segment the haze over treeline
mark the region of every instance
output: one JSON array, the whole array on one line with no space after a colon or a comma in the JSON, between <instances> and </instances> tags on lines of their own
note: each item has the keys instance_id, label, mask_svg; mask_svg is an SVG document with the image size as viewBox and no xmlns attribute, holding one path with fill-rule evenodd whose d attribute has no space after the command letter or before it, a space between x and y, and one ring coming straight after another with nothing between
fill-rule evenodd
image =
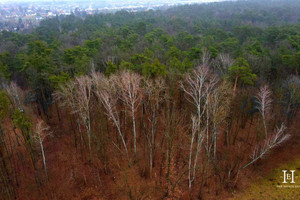
<instances>
[{"instance_id":1,"label":"haze over treeline","mask_svg":"<svg viewBox=\"0 0 300 200\"><path fill-rule=\"evenodd\" d=\"M256 176L260 175L266 160L276 159L277 154L295 144L299 136L299 125L295 122L299 119L300 91L300 2L296 0L254 0L177 6L164 10L149 10L141 12L130 12L123 10L112 13L89 14L82 12L76 12L66 15L55 16L41 21L38 27L0 32L0 199L226 199L241 191Z\"/></svg>"}]
</instances>

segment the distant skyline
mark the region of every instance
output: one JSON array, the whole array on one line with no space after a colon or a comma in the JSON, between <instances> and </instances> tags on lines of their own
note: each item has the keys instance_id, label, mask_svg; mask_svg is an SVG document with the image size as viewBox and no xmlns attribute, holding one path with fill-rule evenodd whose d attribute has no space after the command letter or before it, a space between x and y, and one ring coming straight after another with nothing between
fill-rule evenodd
<instances>
[{"instance_id":1,"label":"distant skyline","mask_svg":"<svg viewBox=\"0 0 300 200\"><path fill-rule=\"evenodd\" d=\"M55 3L64 2L91 2L91 3L95 2L99 3L104 2L102 3L120 2L120 4L121 4L125 2L131 3L139 2L139 3L143 2L144 3L148 3L157 2L157 0L140 0L142 1L132 0L121 1L115 0L0 0L0 3L35 3L42 2L40 3L51 2L57 2ZM203 3L224 1L226 0L172 0L174 1L166 0L161 0L160 2L162 3L167 2L172 3L170 2L177 3Z\"/></svg>"}]
</instances>

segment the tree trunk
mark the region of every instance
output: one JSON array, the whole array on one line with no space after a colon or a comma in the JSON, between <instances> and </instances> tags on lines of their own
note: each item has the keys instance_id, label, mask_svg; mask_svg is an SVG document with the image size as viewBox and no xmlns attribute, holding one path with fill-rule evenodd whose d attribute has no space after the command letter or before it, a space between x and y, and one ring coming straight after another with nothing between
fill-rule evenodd
<instances>
[{"instance_id":1,"label":"tree trunk","mask_svg":"<svg viewBox=\"0 0 300 200\"><path fill-rule=\"evenodd\" d=\"M193 180L191 177L191 172L192 160L193 146L195 134L193 131L192 136L190 148L189 163L189 170L188 174L189 182L189 190L191 190L191 188Z\"/></svg>"},{"instance_id":2,"label":"tree trunk","mask_svg":"<svg viewBox=\"0 0 300 200\"><path fill-rule=\"evenodd\" d=\"M46 160L43 146L43 142L39 134L39 141L42 154L43 162L45 173L47 179L48 181L48 175L47 171Z\"/></svg>"},{"instance_id":3,"label":"tree trunk","mask_svg":"<svg viewBox=\"0 0 300 200\"><path fill-rule=\"evenodd\" d=\"M90 153L90 156L92 152L91 149L91 124L89 119L87 122L87 126L86 126L88 133L88 145Z\"/></svg>"},{"instance_id":4,"label":"tree trunk","mask_svg":"<svg viewBox=\"0 0 300 200\"><path fill-rule=\"evenodd\" d=\"M125 149L126 154L128 162L129 167L130 165L130 161L127 147L126 143L121 131L119 126L117 126L118 131L122 141L123 145Z\"/></svg>"},{"instance_id":5,"label":"tree trunk","mask_svg":"<svg viewBox=\"0 0 300 200\"><path fill-rule=\"evenodd\" d=\"M150 172L149 171L150 175L150 179L152 179L153 164L153 156L152 147L150 144L149 153L149 158Z\"/></svg>"},{"instance_id":6,"label":"tree trunk","mask_svg":"<svg viewBox=\"0 0 300 200\"><path fill-rule=\"evenodd\" d=\"M133 126L134 140L134 148L135 160L137 155L136 140L136 126L135 117L134 104L132 104L131 108L132 112L132 116Z\"/></svg>"},{"instance_id":7,"label":"tree trunk","mask_svg":"<svg viewBox=\"0 0 300 200\"><path fill-rule=\"evenodd\" d=\"M234 87L233 89L233 93L234 95L237 87L237 84L239 76L236 76L235 81Z\"/></svg>"}]
</instances>

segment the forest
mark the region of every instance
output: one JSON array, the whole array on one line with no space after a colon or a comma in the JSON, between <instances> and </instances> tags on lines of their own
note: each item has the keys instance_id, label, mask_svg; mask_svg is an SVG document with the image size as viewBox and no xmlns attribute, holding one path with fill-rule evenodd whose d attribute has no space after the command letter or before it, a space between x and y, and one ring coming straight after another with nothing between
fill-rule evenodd
<instances>
[{"instance_id":1,"label":"forest","mask_svg":"<svg viewBox=\"0 0 300 200\"><path fill-rule=\"evenodd\" d=\"M296 121L299 117L300 95L300 0L250 0L176 6L165 10L134 12L120 11L108 14L56 16L42 21L37 28L20 32L1 31L0 39L0 199L6 200L17 199L174 199L227 199L238 191L246 176L250 176L267 160L283 149L300 134Z\"/></svg>"}]
</instances>

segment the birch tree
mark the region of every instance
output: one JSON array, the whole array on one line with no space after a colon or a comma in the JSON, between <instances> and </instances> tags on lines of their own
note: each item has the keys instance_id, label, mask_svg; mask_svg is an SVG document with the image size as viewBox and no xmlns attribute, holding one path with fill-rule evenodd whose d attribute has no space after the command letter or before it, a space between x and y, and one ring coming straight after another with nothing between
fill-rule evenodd
<instances>
[{"instance_id":1,"label":"birch tree","mask_svg":"<svg viewBox=\"0 0 300 200\"><path fill-rule=\"evenodd\" d=\"M243 168L244 169L252 164L258 160L262 158L272 149L278 146L289 139L290 138L290 134L285 133L286 129L286 127L282 122L281 126L276 128L275 133L268 138L263 141L262 143L257 145L254 150L251 156L250 157L250 161L241 167L239 170L240 172Z\"/></svg>"},{"instance_id":2,"label":"birch tree","mask_svg":"<svg viewBox=\"0 0 300 200\"><path fill-rule=\"evenodd\" d=\"M21 110L24 111L23 105L22 102L24 96L24 92L19 88L15 82L11 82L11 83L6 89L7 93L14 104L16 106Z\"/></svg>"},{"instance_id":3,"label":"birch tree","mask_svg":"<svg viewBox=\"0 0 300 200\"><path fill-rule=\"evenodd\" d=\"M134 152L136 158L137 152L137 147L136 140L137 136L136 129L136 112L140 104L142 96L141 80L142 80L141 76L135 73L127 71L123 71L120 75L115 77L116 82L118 85L121 91L120 96L122 100L130 111L130 113L132 117L133 130L134 142Z\"/></svg>"},{"instance_id":4,"label":"birch tree","mask_svg":"<svg viewBox=\"0 0 300 200\"><path fill-rule=\"evenodd\" d=\"M81 141L83 141L81 129L80 124L80 122L77 111L77 99L76 90L76 85L75 81L69 81L69 82L63 85L60 85L60 86L53 94L55 101L59 102L60 107L65 107L69 112L71 117L73 115L75 116L77 128L79 132L81 139ZM74 138L75 146L77 149L77 135L75 129L73 129L74 131ZM72 120L71 118L71 122L72 124Z\"/></svg>"},{"instance_id":5,"label":"birch tree","mask_svg":"<svg viewBox=\"0 0 300 200\"><path fill-rule=\"evenodd\" d=\"M200 125L200 120L197 119L197 116L192 116L192 131L190 147L189 158L188 176L189 184L189 188L191 191L192 184L194 180L196 175L195 174L195 168L194 168L192 173L192 166L193 150L195 137L197 133L198 128ZM198 142L200 142L200 146L201 146L204 138L204 135L199 135L200 139Z\"/></svg>"},{"instance_id":6,"label":"birch tree","mask_svg":"<svg viewBox=\"0 0 300 200\"><path fill-rule=\"evenodd\" d=\"M42 155L44 169L47 180L48 178L48 174L47 167L46 158L44 150L44 146L43 143L46 138L52 134L49 131L50 127L46 125L44 121L39 119L35 127L35 134L33 135L33 139L39 144Z\"/></svg>"},{"instance_id":7,"label":"birch tree","mask_svg":"<svg viewBox=\"0 0 300 200\"><path fill-rule=\"evenodd\" d=\"M219 126L223 123L225 119L228 114L230 101L231 97L231 94L229 90L231 88L229 83L225 81L224 81L218 85L208 96L208 103L207 110L208 114L207 119L210 119L211 127L212 130L209 130L209 126L207 126L207 132L211 132L211 134L208 139L207 146L208 154L210 154L212 147L213 149L213 158L216 159L217 141L217 137L219 130Z\"/></svg>"},{"instance_id":8,"label":"birch tree","mask_svg":"<svg viewBox=\"0 0 300 200\"><path fill-rule=\"evenodd\" d=\"M272 100L271 95L272 95L272 91L270 90L268 85L263 85L265 86L260 87L259 91L256 96L256 102L257 104L256 109L258 109L262 117L263 124L264 126L265 137L267 140L268 136L267 124L266 120L267 116L269 113L271 109L272 104Z\"/></svg>"},{"instance_id":9,"label":"birch tree","mask_svg":"<svg viewBox=\"0 0 300 200\"><path fill-rule=\"evenodd\" d=\"M185 80L185 84L181 83L181 86L186 95L187 100L195 106L197 111L196 118L194 119L193 126L197 126L197 133L196 152L193 160L193 178L190 178L191 182L189 187L191 188L191 185L195 178L195 174L197 166L198 161L198 157L200 153L203 139L206 136L203 136L206 127L202 127L201 123L204 115L207 108L208 99L206 98L211 90L216 84L216 77L210 73L209 67L202 65L195 69L190 73L186 75ZM194 139L192 136L191 142L191 146L193 145ZM193 154L193 148L191 148L190 155ZM197 119L197 122L194 121Z\"/></svg>"},{"instance_id":10,"label":"birch tree","mask_svg":"<svg viewBox=\"0 0 300 200\"><path fill-rule=\"evenodd\" d=\"M75 79L76 87L76 106L77 110L76 111L78 114L80 118L83 125L84 125L87 132L88 138L88 145L90 153L91 153L91 122L90 111L91 107L92 89L92 85L93 83L91 78L87 76L80 76Z\"/></svg>"},{"instance_id":11,"label":"birch tree","mask_svg":"<svg viewBox=\"0 0 300 200\"><path fill-rule=\"evenodd\" d=\"M271 107L272 100L271 96L272 92L271 91L267 85L263 85L260 89L256 97L258 105L257 108L260 112L262 116L263 120L266 137L262 142L256 145L252 154L250 157L250 161L249 161L237 170L236 176L236 180L240 171L244 169L263 157L274 148L288 140L290 138L290 134L286 134L286 127L284 123L283 123L273 131L273 134L269 135L268 130L266 126L267 121L266 114L270 111Z\"/></svg>"},{"instance_id":12,"label":"birch tree","mask_svg":"<svg viewBox=\"0 0 300 200\"><path fill-rule=\"evenodd\" d=\"M123 144L125 150L128 163L130 166L130 162L128 150L124 136L124 135L121 129L120 123L120 119L117 108L118 97L117 95L116 86L115 82L107 78L102 74L98 73L94 73L93 75L92 73L93 80L95 87L95 93L98 98L106 111L106 114L108 117L113 123L117 129L118 132Z\"/></svg>"}]
</instances>

